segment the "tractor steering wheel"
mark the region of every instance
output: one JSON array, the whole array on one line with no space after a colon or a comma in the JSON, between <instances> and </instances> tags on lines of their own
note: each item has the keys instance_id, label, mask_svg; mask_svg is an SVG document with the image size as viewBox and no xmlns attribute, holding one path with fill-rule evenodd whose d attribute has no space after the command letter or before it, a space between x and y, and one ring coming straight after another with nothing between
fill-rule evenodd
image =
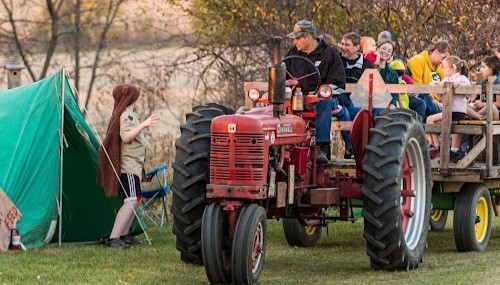
<instances>
[{"instance_id":1,"label":"tractor steering wheel","mask_svg":"<svg viewBox=\"0 0 500 285\"><path fill-rule=\"evenodd\" d=\"M291 78L287 80L287 86L291 85L291 86L295 87L298 83L301 80L309 77L315 75L317 75L317 85L313 93L316 93L321 84L321 75L319 70L311 60L303 56L297 55L290 55L289 56L285 56L282 60L283 62L288 59L297 59L302 60L314 67L314 72L301 76L302 77L297 77L291 74L287 68L286 73ZM303 94L306 95L308 94Z\"/></svg>"}]
</instances>

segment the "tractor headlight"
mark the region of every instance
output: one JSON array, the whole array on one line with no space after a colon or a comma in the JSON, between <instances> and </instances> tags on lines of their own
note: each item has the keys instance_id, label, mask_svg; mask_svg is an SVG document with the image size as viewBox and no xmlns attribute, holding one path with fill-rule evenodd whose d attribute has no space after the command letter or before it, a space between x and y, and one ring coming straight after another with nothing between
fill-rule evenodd
<instances>
[{"instance_id":1,"label":"tractor headlight","mask_svg":"<svg viewBox=\"0 0 500 285\"><path fill-rule=\"evenodd\" d=\"M249 99L253 101L254 102L260 99L261 98L261 94L260 91L254 88L253 88L249 90L247 95Z\"/></svg>"},{"instance_id":2,"label":"tractor headlight","mask_svg":"<svg viewBox=\"0 0 500 285\"><path fill-rule=\"evenodd\" d=\"M319 97L325 98L329 98L332 94L332 88L328 85L321 85L318 92Z\"/></svg>"}]
</instances>

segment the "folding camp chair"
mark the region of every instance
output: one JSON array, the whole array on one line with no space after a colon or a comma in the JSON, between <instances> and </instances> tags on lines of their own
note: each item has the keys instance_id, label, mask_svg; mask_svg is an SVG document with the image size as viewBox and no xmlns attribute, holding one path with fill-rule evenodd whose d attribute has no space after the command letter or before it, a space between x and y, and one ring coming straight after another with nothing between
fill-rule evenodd
<instances>
[{"instance_id":1,"label":"folding camp chair","mask_svg":"<svg viewBox=\"0 0 500 285\"><path fill-rule=\"evenodd\" d=\"M141 202L142 206L142 216L147 218L156 226L163 226L164 221L168 222L166 201L169 190L167 183L167 165L163 165L146 173L146 182L141 183L146 189L141 190L142 198ZM156 201L161 201L160 211L157 204ZM148 189L148 187L153 187L152 189Z\"/></svg>"}]
</instances>

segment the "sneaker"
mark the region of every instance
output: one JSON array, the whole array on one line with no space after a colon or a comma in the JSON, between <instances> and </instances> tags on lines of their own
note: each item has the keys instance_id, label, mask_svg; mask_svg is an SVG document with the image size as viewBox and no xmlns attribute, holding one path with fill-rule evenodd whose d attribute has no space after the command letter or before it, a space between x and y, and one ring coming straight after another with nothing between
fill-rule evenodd
<instances>
[{"instance_id":1,"label":"sneaker","mask_svg":"<svg viewBox=\"0 0 500 285\"><path fill-rule=\"evenodd\" d=\"M430 150L429 148L429 153L431 160L435 159L435 158L439 157L440 153L440 150L437 148L431 148Z\"/></svg>"},{"instance_id":2,"label":"sneaker","mask_svg":"<svg viewBox=\"0 0 500 285\"><path fill-rule=\"evenodd\" d=\"M108 241L104 244L108 247L121 248L126 248L130 247L129 245L119 238L116 238L112 239L108 239Z\"/></svg>"},{"instance_id":3,"label":"sneaker","mask_svg":"<svg viewBox=\"0 0 500 285\"><path fill-rule=\"evenodd\" d=\"M128 245L139 245L143 244L143 242L135 239L133 236L128 235L126 236L121 236L120 239Z\"/></svg>"},{"instance_id":4,"label":"sneaker","mask_svg":"<svg viewBox=\"0 0 500 285\"><path fill-rule=\"evenodd\" d=\"M320 151L318 154L316 162L321 165L322 164L328 164L329 162L329 160L324 152Z\"/></svg>"},{"instance_id":5,"label":"sneaker","mask_svg":"<svg viewBox=\"0 0 500 285\"><path fill-rule=\"evenodd\" d=\"M455 151L457 152L450 151L450 162L453 163L458 163L465 155L465 153L461 150Z\"/></svg>"},{"instance_id":6,"label":"sneaker","mask_svg":"<svg viewBox=\"0 0 500 285\"><path fill-rule=\"evenodd\" d=\"M353 155L352 150L346 149L344 155L344 159L351 159Z\"/></svg>"}]
</instances>

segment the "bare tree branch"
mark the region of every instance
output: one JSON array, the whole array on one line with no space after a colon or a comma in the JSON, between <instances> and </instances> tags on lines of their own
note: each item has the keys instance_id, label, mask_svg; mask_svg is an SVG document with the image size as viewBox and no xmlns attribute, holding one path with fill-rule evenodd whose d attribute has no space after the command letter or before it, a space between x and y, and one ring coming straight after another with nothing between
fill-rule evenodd
<instances>
[{"instance_id":1,"label":"bare tree branch","mask_svg":"<svg viewBox=\"0 0 500 285\"><path fill-rule=\"evenodd\" d=\"M92 93L93 88L97 69L102 49L103 49L106 41L106 36L119 10L120 6L123 2L123 0L118 0L114 5L114 1L110 1L107 12L105 23L100 35L98 46L95 52L94 64L92 70L91 74L91 78L88 89L87 97L84 104L85 108L87 108L89 103L90 96Z\"/></svg>"},{"instance_id":2,"label":"bare tree branch","mask_svg":"<svg viewBox=\"0 0 500 285\"><path fill-rule=\"evenodd\" d=\"M3 5L7 13L9 22L12 29L13 39L14 37L14 43L23 62L29 74L33 81L36 81L36 75L35 75L25 52L21 44L21 41L19 37L16 25L16 21L14 19L13 15L13 11L14 7L12 1L10 1L10 6L7 4L5 0L2 0Z\"/></svg>"}]
</instances>

